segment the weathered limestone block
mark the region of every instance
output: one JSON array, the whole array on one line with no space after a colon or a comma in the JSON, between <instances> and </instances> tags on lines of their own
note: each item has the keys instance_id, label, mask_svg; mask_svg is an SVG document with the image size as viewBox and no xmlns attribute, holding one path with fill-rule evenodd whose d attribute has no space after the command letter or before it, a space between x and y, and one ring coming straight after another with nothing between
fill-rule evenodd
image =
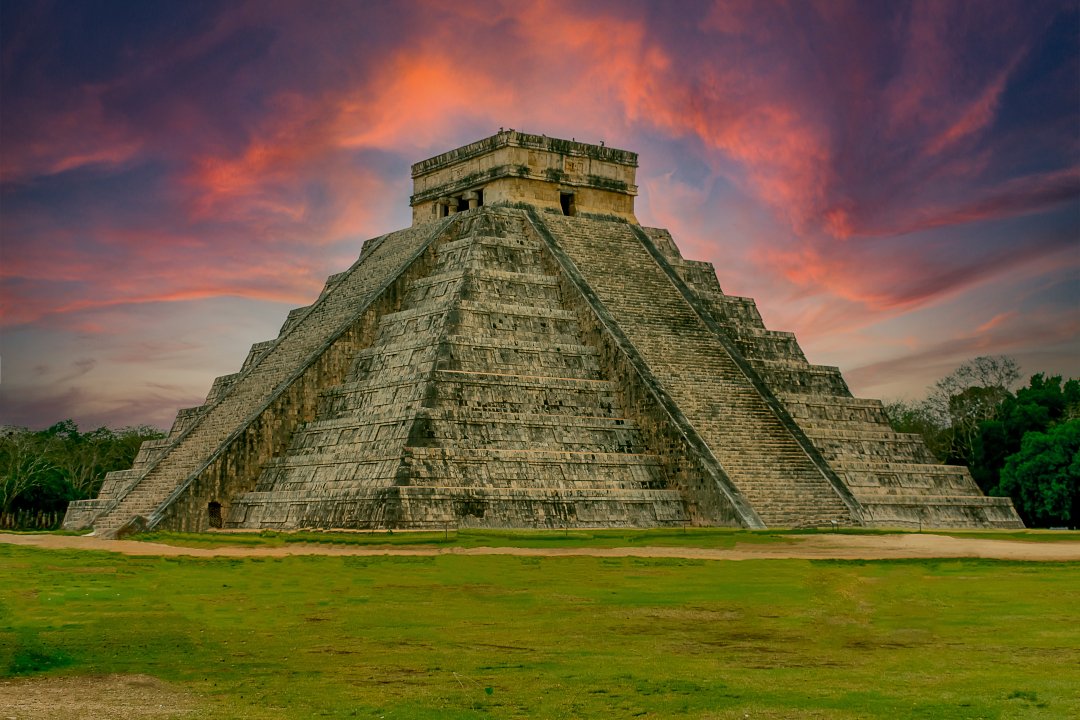
<instances>
[{"instance_id":1,"label":"weathered limestone block","mask_svg":"<svg viewBox=\"0 0 1080 720\"><path fill-rule=\"evenodd\" d=\"M241 373L249 368L257 362L260 357L274 344L274 340L259 342L252 345L246 358L241 368Z\"/></svg>"},{"instance_id":2,"label":"weathered limestone block","mask_svg":"<svg viewBox=\"0 0 1080 720\"><path fill-rule=\"evenodd\" d=\"M174 441L196 423L199 417L206 409L206 405L201 405L196 407L180 409L177 413L176 417L167 437L170 441Z\"/></svg>"},{"instance_id":3,"label":"weathered limestone block","mask_svg":"<svg viewBox=\"0 0 1080 720\"><path fill-rule=\"evenodd\" d=\"M144 469L164 454L171 442L167 436L166 438L147 440L142 443L138 452L133 462L133 469L138 470Z\"/></svg>"},{"instance_id":4,"label":"weathered limestone block","mask_svg":"<svg viewBox=\"0 0 1080 720\"><path fill-rule=\"evenodd\" d=\"M524 204L557 212L615 217L633 220L633 199L637 192L635 181L637 154L627 151L517 132L510 130L412 165L414 193L411 199L414 225L430 222L451 213L465 211L481 206L514 206Z\"/></svg>"},{"instance_id":5,"label":"weathered limestone block","mask_svg":"<svg viewBox=\"0 0 1080 720\"><path fill-rule=\"evenodd\" d=\"M633 422L622 415L617 387L601 377L596 351L583 345L574 314L561 306L558 281L543 263L543 246L524 236L515 214L491 213L465 222L458 237L437 242L433 274L411 282L403 309L381 316L372 345L358 352L345 383L323 393L316 418L299 429L283 456L267 464L253 492L245 494L229 509L228 526L324 527L347 522L353 527L420 527L467 524L489 526L592 524L625 525L689 522L680 494L668 489L656 456L646 451ZM629 507L629 490L636 506L655 502L655 509Z\"/></svg>"},{"instance_id":6,"label":"weathered limestone block","mask_svg":"<svg viewBox=\"0 0 1080 720\"><path fill-rule=\"evenodd\" d=\"M544 218L557 243L567 253L663 386L710 448L717 461L766 524L826 524L834 520L848 524L853 521L846 504L739 367L716 335L675 287L628 225L575 218ZM768 457L784 456L788 463L784 473L772 473ZM767 499L784 498L775 504Z\"/></svg>"},{"instance_id":7,"label":"weathered limestone block","mask_svg":"<svg viewBox=\"0 0 1080 720\"><path fill-rule=\"evenodd\" d=\"M217 402L226 395L228 391L240 376L240 372L215 378L204 403L206 405L212 405Z\"/></svg>"}]
</instances>

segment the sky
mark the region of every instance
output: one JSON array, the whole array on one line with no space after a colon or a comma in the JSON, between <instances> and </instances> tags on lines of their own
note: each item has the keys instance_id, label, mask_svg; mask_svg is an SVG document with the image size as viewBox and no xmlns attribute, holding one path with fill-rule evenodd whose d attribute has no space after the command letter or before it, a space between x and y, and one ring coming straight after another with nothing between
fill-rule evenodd
<instances>
[{"instance_id":1,"label":"sky","mask_svg":"<svg viewBox=\"0 0 1080 720\"><path fill-rule=\"evenodd\" d=\"M40 428L70 417L83 426L170 425L177 409L201 404L215 376L237 371L252 343L275 337L289 310L314 301L326 277L349 267L365 239L410 225L410 164L508 128L628 149L639 153L637 216L643 225L669 228L685 257L713 262L725 293L754 297L769 329L794 331L811 362L839 366L858 397L922 398L927 386L973 356L1008 354L1024 371L1080 376L1080 2L1068 2L656 1L568 2L134 1L0 2L0 423Z\"/></svg>"}]
</instances>

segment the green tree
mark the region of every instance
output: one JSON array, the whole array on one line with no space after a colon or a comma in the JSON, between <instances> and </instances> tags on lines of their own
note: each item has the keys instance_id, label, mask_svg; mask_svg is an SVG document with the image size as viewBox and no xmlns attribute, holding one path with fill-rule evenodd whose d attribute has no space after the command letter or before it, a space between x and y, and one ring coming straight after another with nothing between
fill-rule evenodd
<instances>
[{"instance_id":1,"label":"green tree","mask_svg":"<svg viewBox=\"0 0 1080 720\"><path fill-rule=\"evenodd\" d=\"M1020 379L1019 364L1010 356L981 356L965 362L948 375L937 381L931 389L926 401L926 409L941 425L952 425L966 420L969 413L980 417L993 412L996 405L1008 394L1010 389ZM976 397L957 403L955 399L973 388L979 388L983 391Z\"/></svg>"},{"instance_id":2,"label":"green tree","mask_svg":"<svg viewBox=\"0 0 1080 720\"><path fill-rule=\"evenodd\" d=\"M1076 525L1080 514L1080 419L1072 419L1057 424L1045 432L1031 431L1024 434L1019 452L1008 457L1000 474L1000 492L1012 498L1015 506L1027 524L1036 526L1059 525Z\"/></svg>"},{"instance_id":3,"label":"green tree","mask_svg":"<svg viewBox=\"0 0 1080 720\"><path fill-rule=\"evenodd\" d=\"M163 437L159 430L145 426L124 428L119 430L102 427L82 434L73 420L65 420L39 432L22 429L10 430L0 437L0 512L7 513L18 510L63 511L69 501L96 496L108 471L130 468L143 441Z\"/></svg>"},{"instance_id":4,"label":"green tree","mask_svg":"<svg viewBox=\"0 0 1080 720\"><path fill-rule=\"evenodd\" d=\"M17 501L32 489L43 484L48 476L54 469L46 454L43 440L39 434L20 428L7 431L0 439L0 512L5 514L12 511Z\"/></svg>"},{"instance_id":5,"label":"green tree","mask_svg":"<svg viewBox=\"0 0 1080 720\"><path fill-rule=\"evenodd\" d=\"M54 425L42 432L50 440L47 444L50 460L71 487L74 499L94 497L100 489L105 474L112 470L130 467L143 441L163 437L163 433L154 428L143 426L123 428L117 431L103 426L85 433L80 433L76 424L69 419Z\"/></svg>"},{"instance_id":6,"label":"green tree","mask_svg":"<svg viewBox=\"0 0 1080 720\"><path fill-rule=\"evenodd\" d=\"M981 424L996 418L1005 399L1010 396L1010 389L1019 378L1019 367L1015 360L1006 356L981 356L963 364L934 385L927 400L928 412L948 428L948 448L945 459L951 463L971 466L974 458L976 440Z\"/></svg>"},{"instance_id":7,"label":"green tree","mask_svg":"<svg viewBox=\"0 0 1080 720\"><path fill-rule=\"evenodd\" d=\"M885 409L893 429L899 432L909 432L921 435L928 448L940 461L955 464L970 465L973 457L973 448L981 423L995 417L1003 400L1010 395L1009 388L1014 385L1019 377L1019 367L1015 360L1007 356L980 356L964 363L930 387L928 396L923 401L897 401L886 404Z\"/></svg>"},{"instance_id":8,"label":"green tree","mask_svg":"<svg viewBox=\"0 0 1080 720\"><path fill-rule=\"evenodd\" d=\"M1064 383L1061 376L1032 375L1027 385L1011 393L1018 371L1015 361L1006 357L980 357L966 363L936 383L925 401L901 401L887 404L885 408L894 430L921 434L930 450L943 462L967 465L980 488L988 494L1010 497L1027 525L1077 523L1075 445L1075 422L1080 422L1080 381L1072 379Z\"/></svg>"},{"instance_id":9,"label":"green tree","mask_svg":"<svg viewBox=\"0 0 1080 720\"><path fill-rule=\"evenodd\" d=\"M969 466L974 478L984 492L1011 495L1007 492L997 490L1001 471L1008 457L1020 451L1024 435L1033 432L1044 432L1056 424L1072 417L1080 417L1080 381L1073 379L1063 383L1061 376L1048 376L1040 373L1031 377L1028 384L1003 399L994 417L981 423L972 443L972 457Z\"/></svg>"}]
</instances>

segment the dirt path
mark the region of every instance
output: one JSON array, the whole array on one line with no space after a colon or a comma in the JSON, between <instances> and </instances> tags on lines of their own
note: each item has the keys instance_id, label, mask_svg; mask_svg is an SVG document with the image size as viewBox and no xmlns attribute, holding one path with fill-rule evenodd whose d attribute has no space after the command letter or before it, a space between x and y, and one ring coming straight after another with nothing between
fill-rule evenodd
<instances>
[{"instance_id":1,"label":"dirt path","mask_svg":"<svg viewBox=\"0 0 1080 720\"><path fill-rule=\"evenodd\" d=\"M0 533L0 543L55 549L102 550L130 555L214 557L275 557L312 555L335 556L368 556L501 555L557 557L569 556L678 558L719 560L774 559L847 559L948 558L967 557L1027 561L1080 561L1080 542L1036 541L1032 542L974 538L959 538L930 534L860 535L823 535L790 536L791 543L739 544L729 549L678 547L556 548L497 547L373 546L310 544L293 544L277 547L249 547L193 548L127 540L107 540L89 536L74 536Z\"/></svg>"},{"instance_id":2,"label":"dirt path","mask_svg":"<svg viewBox=\"0 0 1080 720\"><path fill-rule=\"evenodd\" d=\"M106 675L100 676L44 677L0 680L0 720L71 720L79 718L93 718L97 720L160 720L197 716L195 699L187 691L146 675Z\"/></svg>"}]
</instances>

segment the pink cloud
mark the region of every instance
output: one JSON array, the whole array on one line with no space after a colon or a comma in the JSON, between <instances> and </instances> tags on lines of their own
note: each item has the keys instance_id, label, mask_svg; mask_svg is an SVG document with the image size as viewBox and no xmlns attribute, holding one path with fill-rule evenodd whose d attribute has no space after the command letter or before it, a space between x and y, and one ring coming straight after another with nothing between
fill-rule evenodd
<instances>
[{"instance_id":1,"label":"pink cloud","mask_svg":"<svg viewBox=\"0 0 1080 720\"><path fill-rule=\"evenodd\" d=\"M980 328L968 333L958 333L946 339L920 344L916 350L883 360L856 367L844 372L852 386L872 387L888 382L890 378L918 375L927 384L949 372L963 362L977 355L1000 354L1016 355L1023 363L1028 355L1038 355L1032 349L1057 348L1060 354L1068 353L1070 344L1075 351L1076 338L1080 335L1080 322L1075 314L1054 312L1035 319L1014 314L997 316ZM1046 367L1024 367L1024 372L1035 372Z\"/></svg>"},{"instance_id":2,"label":"pink cloud","mask_svg":"<svg viewBox=\"0 0 1080 720\"><path fill-rule=\"evenodd\" d=\"M759 266L775 268L785 278L798 287L823 291L876 313L907 311L987 281L1003 271L1015 272L1020 266L1030 265L1048 270L1061 266L1060 251L1067 248L1067 239L1059 238L1038 249L1021 246L1006 247L971 258L953 259L935 258L929 247L920 254L903 252L903 248L894 246L878 253L870 249L859 251L839 246L804 244L791 248L772 246L755 249Z\"/></svg>"},{"instance_id":3,"label":"pink cloud","mask_svg":"<svg viewBox=\"0 0 1080 720\"><path fill-rule=\"evenodd\" d=\"M899 234L915 232L936 227L969 223L1013 217L1042 211L1080 198L1080 166L1061 170L1010 179L996 186L991 187L964 203L958 203L951 206L937 206L929 205L919 209L915 221L895 228L892 232Z\"/></svg>"},{"instance_id":4,"label":"pink cloud","mask_svg":"<svg viewBox=\"0 0 1080 720\"><path fill-rule=\"evenodd\" d=\"M997 314L989 320L979 326L974 333L977 335L984 335L1001 326L1006 323L1014 321L1017 317L1018 313L1014 311L1010 311Z\"/></svg>"},{"instance_id":5,"label":"pink cloud","mask_svg":"<svg viewBox=\"0 0 1080 720\"><path fill-rule=\"evenodd\" d=\"M217 297L237 297L295 304L309 303L324 281L324 274L313 265L319 259L310 257L304 247L279 247L265 253L257 237L233 244L224 251L216 249L213 239L152 228L118 228L105 225L83 228L79 234L65 231L42 238L24 254L4 263L0 288L0 304L4 309L0 325L14 326L40 322L77 323L71 329L92 329L82 317L59 321L61 316L76 315L87 310L161 302L178 302ZM34 290L26 283L42 282L40 289ZM93 237L95 245L86 247L86 236Z\"/></svg>"},{"instance_id":6,"label":"pink cloud","mask_svg":"<svg viewBox=\"0 0 1080 720\"><path fill-rule=\"evenodd\" d=\"M432 5L426 30L415 43L391 52L379 71L348 77L339 85L306 97L290 91L274 97L271 113L261 117L247 144L237 150L217 146L195 158L184 182L191 192L190 213L194 220L240 221L260 235L305 233L316 242L372 229L370 205L385 206L387 201L404 204L405 197L387 198L384 179L343 162L346 152L370 149L401 151L414 161L430 148L441 150L454 143L456 128L482 126L492 130L521 120L534 129L562 127L572 132L576 121L544 99L557 92L574 99L578 111L594 126L612 125L619 113L606 102L612 93L635 103L642 92L634 79L644 66L664 69L667 60L657 47L644 47L645 29L640 21L605 17L573 17L557 35L543 31L544 21L555 8L543 5L500 5L482 14ZM332 197L330 216L313 219L301 188L317 181ZM544 72L531 78L528 91L500 70L507 63L517 66L543 66ZM504 26L509 39L499 44L461 42L463 36Z\"/></svg>"},{"instance_id":7,"label":"pink cloud","mask_svg":"<svg viewBox=\"0 0 1080 720\"><path fill-rule=\"evenodd\" d=\"M85 86L73 96L62 98L51 98L50 106L35 108L35 112L5 117L5 122L15 124L7 133L13 137L23 132L31 137L30 141L6 142L0 168L0 182L24 182L34 177L47 176L89 166L119 166L132 161L144 146L143 140L124 124L108 116L103 97L107 90L104 85Z\"/></svg>"},{"instance_id":8,"label":"pink cloud","mask_svg":"<svg viewBox=\"0 0 1080 720\"><path fill-rule=\"evenodd\" d=\"M1000 72L966 108L960 108L956 118L945 130L929 140L923 151L928 155L937 155L960 141L985 129L993 120L998 110L1002 94L1009 78L1017 64L1020 57L1016 57L1009 65Z\"/></svg>"}]
</instances>

